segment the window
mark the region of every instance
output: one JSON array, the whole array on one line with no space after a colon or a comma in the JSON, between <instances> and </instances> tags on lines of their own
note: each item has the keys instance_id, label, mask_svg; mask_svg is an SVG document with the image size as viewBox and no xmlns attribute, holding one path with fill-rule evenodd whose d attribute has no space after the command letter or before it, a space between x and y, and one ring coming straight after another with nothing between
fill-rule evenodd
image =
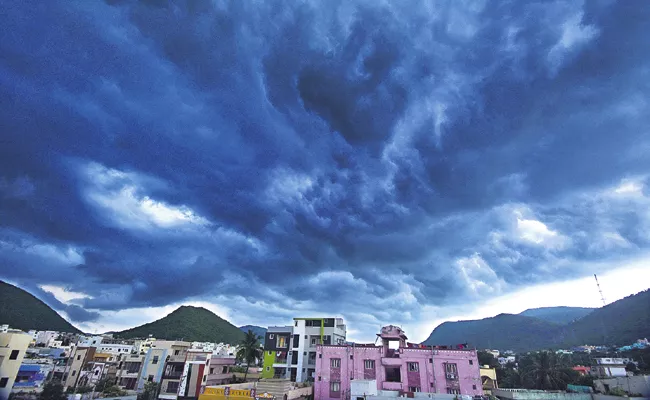
<instances>
[{"instance_id":1,"label":"window","mask_svg":"<svg viewBox=\"0 0 650 400\"><path fill-rule=\"evenodd\" d=\"M460 394L460 389L447 388L447 394Z\"/></svg>"},{"instance_id":2,"label":"window","mask_svg":"<svg viewBox=\"0 0 650 400\"><path fill-rule=\"evenodd\" d=\"M476 385L472 385L472 389L475 390L477 389Z\"/></svg>"},{"instance_id":3,"label":"window","mask_svg":"<svg viewBox=\"0 0 650 400\"><path fill-rule=\"evenodd\" d=\"M340 382L331 382L330 385L330 391L333 392L340 392Z\"/></svg>"},{"instance_id":4,"label":"window","mask_svg":"<svg viewBox=\"0 0 650 400\"><path fill-rule=\"evenodd\" d=\"M321 381L321 376L318 376L318 381Z\"/></svg>"},{"instance_id":5,"label":"window","mask_svg":"<svg viewBox=\"0 0 650 400\"><path fill-rule=\"evenodd\" d=\"M148 381L151 382L153 382L154 378L154 377L153 375L149 375L148 377Z\"/></svg>"},{"instance_id":6,"label":"window","mask_svg":"<svg viewBox=\"0 0 650 400\"><path fill-rule=\"evenodd\" d=\"M375 361L373 360L364 360L364 368L367 369L374 369L375 367Z\"/></svg>"},{"instance_id":7,"label":"window","mask_svg":"<svg viewBox=\"0 0 650 400\"><path fill-rule=\"evenodd\" d=\"M171 382L168 382L166 393L176 393L178 392L179 382L177 381L170 381Z\"/></svg>"},{"instance_id":8,"label":"window","mask_svg":"<svg viewBox=\"0 0 650 400\"><path fill-rule=\"evenodd\" d=\"M214 374L214 368L210 368L209 373L210 374Z\"/></svg>"},{"instance_id":9,"label":"window","mask_svg":"<svg viewBox=\"0 0 650 400\"><path fill-rule=\"evenodd\" d=\"M228 373L228 368L227 366L223 366L222 369L222 374L224 374Z\"/></svg>"},{"instance_id":10,"label":"window","mask_svg":"<svg viewBox=\"0 0 650 400\"><path fill-rule=\"evenodd\" d=\"M272 355L273 352L272 351L268 351L268 355Z\"/></svg>"},{"instance_id":11,"label":"window","mask_svg":"<svg viewBox=\"0 0 650 400\"><path fill-rule=\"evenodd\" d=\"M5 388L7 386L9 377L3 377L1 378L0 379L0 388Z\"/></svg>"},{"instance_id":12,"label":"window","mask_svg":"<svg viewBox=\"0 0 650 400\"><path fill-rule=\"evenodd\" d=\"M284 348L288 347L287 342L287 337L283 336L278 336L277 338L276 347L279 348Z\"/></svg>"},{"instance_id":13,"label":"window","mask_svg":"<svg viewBox=\"0 0 650 400\"><path fill-rule=\"evenodd\" d=\"M454 363L445 363L445 372L448 374L457 374L457 365Z\"/></svg>"},{"instance_id":14,"label":"window","mask_svg":"<svg viewBox=\"0 0 650 400\"><path fill-rule=\"evenodd\" d=\"M416 386L410 386L408 391L411 392L421 392L420 387Z\"/></svg>"},{"instance_id":15,"label":"window","mask_svg":"<svg viewBox=\"0 0 650 400\"><path fill-rule=\"evenodd\" d=\"M159 360L159 356L154 356L152 362L152 364L157 364Z\"/></svg>"},{"instance_id":16,"label":"window","mask_svg":"<svg viewBox=\"0 0 650 400\"><path fill-rule=\"evenodd\" d=\"M11 360L15 360L17 359L19 354L19 350L12 350L9 359Z\"/></svg>"},{"instance_id":17,"label":"window","mask_svg":"<svg viewBox=\"0 0 650 400\"><path fill-rule=\"evenodd\" d=\"M266 371L270 371L270 367L268 365L266 368Z\"/></svg>"},{"instance_id":18,"label":"window","mask_svg":"<svg viewBox=\"0 0 650 400\"><path fill-rule=\"evenodd\" d=\"M99 374L99 370L95 370L94 374L95 376Z\"/></svg>"},{"instance_id":19,"label":"window","mask_svg":"<svg viewBox=\"0 0 650 400\"><path fill-rule=\"evenodd\" d=\"M408 371L411 372L418 372L419 370L419 364L416 362L409 362L408 364L407 362Z\"/></svg>"},{"instance_id":20,"label":"window","mask_svg":"<svg viewBox=\"0 0 650 400\"><path fill-rule=\"evenodd\" d=\"M77 358L77 360L81 360L81 355L78 355Z\"/></svg>"},{"instance_id":21,"label":"window","mask_svg":"<svg viewBox=\"0 0 650 400\"><path fill-rule=\"evenodd\" d=\"M180 354L180 350L175 350L174 353L174 355L179 355Z\"/></svg>"},{"instance_id":22,"label":"window","mask_svg":"<svg viewBox=\"0 0 650 400\"><path fill-rule=\"evenodd\" d=\"M72 370L71 376L75 376L76 374L76 370Z\"/></svg>"},{"instance_id":23,"label":"window","mask_svg":"<svg viewBox=\"0 0 650 400\"><path fill-rule=\"evenodd\" d=\"M311 336L311 337L310 341L312 346L321 344L321 340L320 336Z\"/></svg>"},{"instance_id":24,"label":"window","mask_svg":"<svg viewBox=\"0 0 650 400\"><path fill-rule=\"evenodd\" d=\"M469 360L469 365L473 365L473 360Z\"/></svg>"},{"instance_id":25,"label":"window","mask_svg":"<svg viewBox=\"0 0 650 400\"><path fill-rule=\"evenodd\" d=\"M330 364L331 368L340 368L341 366L341 359L339 358L332 358Z\"/></svg>"},{"instance_id":26,"label":"window","mask_svg":"<svg viewBox=\"0 0 650 400\"><path fill-rule=\"evenodd\" d=\"M298 325L298 321L295 321L295 327L299 326Z\"/></svg>"},{"instance_id":27,"label":"window","mask_svg":"<svg viewBox=\"0 0 650 400\"><path fill-rule=\"evenodd\" d=\"M433 358L429 358L429 363L432 363L433 362Z\"/></svg>"}]
</instances>

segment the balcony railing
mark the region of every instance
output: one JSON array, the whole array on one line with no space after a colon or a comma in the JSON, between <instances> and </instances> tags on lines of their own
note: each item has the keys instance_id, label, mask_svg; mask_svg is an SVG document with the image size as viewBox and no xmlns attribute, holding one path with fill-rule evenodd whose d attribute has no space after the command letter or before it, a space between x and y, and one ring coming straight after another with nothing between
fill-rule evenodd
<instances>
[{"instance_id":1,"label":"balcony railing","mask_svg":"<svg viewBox=\"0 0 650 400\"><path fill-rule=\"evenodd\" d=\"M177 379L181 377L182 375L182 371L174 371L167 373L163 374L163 379Z\"/></svg>"}]
</instances>

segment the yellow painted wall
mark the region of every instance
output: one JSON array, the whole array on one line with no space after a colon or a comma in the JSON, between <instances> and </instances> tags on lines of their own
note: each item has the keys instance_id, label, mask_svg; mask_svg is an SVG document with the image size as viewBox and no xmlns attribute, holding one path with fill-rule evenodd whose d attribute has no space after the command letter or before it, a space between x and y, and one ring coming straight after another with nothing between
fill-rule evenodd
<instances>
[{"instance_id":1,"label":"yellow painted wall","mask_svg":"<svg viewBox=\"0 0 650 400\"><path fill-rule=\"evenodd\" d=\"M246 389L246 390L231 389L229 396L226 397L224 388L218 388L206 387L203 393L199 395L199 400L226 400L224 399L233 400L251 400L251 390Z\"/></svg>"}]
</instances>

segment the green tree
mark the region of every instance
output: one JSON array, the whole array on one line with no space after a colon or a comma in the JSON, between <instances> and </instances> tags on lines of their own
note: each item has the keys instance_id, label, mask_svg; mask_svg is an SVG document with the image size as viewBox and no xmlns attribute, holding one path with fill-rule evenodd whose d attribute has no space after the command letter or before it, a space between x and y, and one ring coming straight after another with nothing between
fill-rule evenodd
<instances>
[{"instance_id":1,"label":"green tree","mask_svg":"<svg viewBox=\"0 0 650 400\"><path fill-rule=\"evenodd\" d=\"M45 384L42 391L39 395L39 400L66 400L67 398L63 391L63 387L60 382L56 381L50 381Z\"/></svg>"},{"instance_id":2,"label":"green tree","mask_svg":"<svg viewBox=\"0 0 650 400\"><path fill-rule=\"evenodd\" d=\"M250 364L255 362L255 360L261 358L262 354L258 337L252 330L248 330L243 340L239 344L239 348L237 352L236 357L240 360L246 362L247 366L244 378L245 382Z\"/></svg>"},{"instance_id":3,"label":"green tree","mask_svg":"<svg viewBox=\"0 0 650 400\"><path fill-rule=\"evenodd\" d=\"M499 387L506 388L523 388L522 376L517 370L513 368L508 368L510 369L505 369L505 371L502 378L498 378Z\"/></svg>"},{"instance_id":4,"label":"green tree","mask_svg":"<svg viewBox=\"0 0 650 400\"><path fill-rule=\"evenodd\" d=\"M577 373L569 368L567 363L555 353L547 351L543 351L535 353L529 354L521 359L519 366L524 387L532 389L553 390L565 389L567 384L573 381L576 377Z\"/></svg>"},{"instance_id":5,"label":"green tree","mask_svg":"<svg viewBox=\"0 0 650 400\"><path fill-rule=\"evenodd\" d=\"M491 368L499 368L500 366L497 359L490 353L486 351L479 351L477 353L479 365L482 366L488 365Z\"/></svg>"},{"instance_id":6,"label":"green tree","mask_svg":"<svg viewBox=\"0 0 650 400\"><path fill-rule=\"evenodd\" d=\"M144 388L142 392L138 393L137 400L153 400L157 399L160 389L160 384L155 382L145 382Z\"/></svg>"},{"instance_id":7,"label":"green tree","mask_svg":"<svg viewBox=\"0 0 650 400\"><path fill-rule=\"evenodd\" d=\"M626 366L626 371L631 372L635 374L637 374L639 370L638 369L636 364L632 362L629 362Z\"/></svg>"}]
</instances>

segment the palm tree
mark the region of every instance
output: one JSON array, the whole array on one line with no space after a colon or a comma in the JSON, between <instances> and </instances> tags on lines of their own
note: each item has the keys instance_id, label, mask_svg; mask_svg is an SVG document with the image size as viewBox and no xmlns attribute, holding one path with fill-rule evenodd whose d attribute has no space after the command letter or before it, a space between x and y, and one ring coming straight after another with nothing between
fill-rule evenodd
<instances>
[{"instance_id":1,"label":"palm tree","mask_svg":"<svg viewBox=\"0 0 650 400\"><path fill-rule=\"evenodd\" d=\"M248 330L243 340L239 344L236 356L239 360L245 361L247 365L244 378L245 382L247 377L249 367L251 363L254 363L256 359L261 358L262 354L258 337L252 330Z\"/></svg>"},{"instance_id":2,"label":"palm tree","mask_svg":"<svg viewBox=\"0 0 650 400\"><path fill-rule=\"evenodd\" d=\"M541 351L527 356L522 359L520 366L522 381L531 388L538 389L549 390L566 389L566 384L571 381L570 369L556 353L545 351Z\"/></svg>"}]
</instances>

